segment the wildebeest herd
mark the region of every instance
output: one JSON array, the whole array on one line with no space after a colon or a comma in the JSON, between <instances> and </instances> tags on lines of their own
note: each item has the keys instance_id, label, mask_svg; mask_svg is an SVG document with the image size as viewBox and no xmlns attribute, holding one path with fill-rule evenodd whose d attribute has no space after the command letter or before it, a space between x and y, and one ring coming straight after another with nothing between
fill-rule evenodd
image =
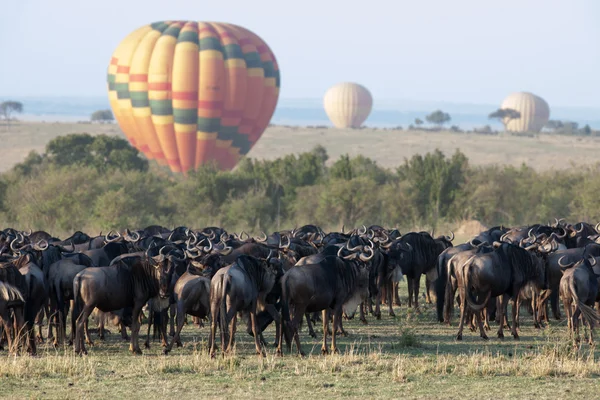
<instances>
[{"instance_id":1,"label":"wildebeest herd","mask_svg":"<svg viewBox=\"0 0 600 400\"><path fill-rule=\"evenodd\" d=\"M172 229L156 226L92 237L79 231L63 241L44 231L28 232L8 228L0 231L0 311L1 345L7 344L10 351L24 349L35 355L37 342L45 340L41 326L48 325L47 338L57 347L68 340L78 354L86 354L86 344L92 343L88 326L90 315L98 318L100 339L104 338L104 322L111 317L120 327L122 338L128 340L127 329L131 331L130 352L141 354L138 339L142 321L148 321L147 347L152 324L162 341L165 353L170 353L174 344L182 346L180 333L189 315L199 326L205 320L210 322L208 341L211 355L215 355L219 339L222 353L229 352L234 344L238 317L247 323L247 333L253 335L257 354L264 354L266 343L262 332L273 322L277 354L283 354L283 345L290 353L294 343L299 354L303 354L299 330L304 320L311 336L316 337L312 324L320 319L323 325L322 353L337 352L336 335L345 333L342 320L353 318L357 312L365 324L369 314L380 320L382 305L386 304L390 318L394 316L393 304L399 305L398 284L405 276L408 288L408 307L419 309L420 277L425 276L427 302L431 302L430 293L434 294L439 322L449 324L454 309L458 305L460 312L457 340L461 340L465 322L486 339L491 320L498 325L498 337L502 338L504 328L508 326L514 338L518 338L520 308L526 307L533 316L533 324L539 328L549 321L549 308L554 319L561 319L559 304L561 298L573 339L579 341L580 320L590 328L589 342L593 341L593 326L600 320L594 304L599 301L600 243L599 227L583 222L572 224L557 219L554 223L509 228L498 226L482 232L465 243L453 246L454 234L436 237L426 231L405 233L375 225L351 230L327 233L315 224L253 237L245 233L232 234L219 227L192 229L183 226ZM509 302L512 306L512 321L506 317ZM326 339L331 334L331 349Z\"/></svg>"}]
</instances>

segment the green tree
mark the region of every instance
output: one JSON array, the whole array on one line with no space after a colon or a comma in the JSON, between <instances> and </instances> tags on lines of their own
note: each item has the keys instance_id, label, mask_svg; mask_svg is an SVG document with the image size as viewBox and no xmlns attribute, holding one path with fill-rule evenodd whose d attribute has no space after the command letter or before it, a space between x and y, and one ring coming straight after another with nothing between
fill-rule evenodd
<instances>
[{"instance_id":1,"label":"green tree","mask_svg":"<svg viewBox=\"0 0 600 400\"><path fill-rule=\"evenodd\" d=\"M437 125L440 127L449 122L451 119L450 115L440 110L436 110L430 114L425 117L426 121L433 124Z\"/></svg>"},{"instance_id":2,"label":"green tree","mask_svg":"<svg viewBox=\"0 0 600 400\"><path fill-rule=\"evenodd\" d=\"M0 114L9 126L13 114L18 113L23 113L23 103L16 101L5 101L0 104Z\"/></svg>"},{"instance_id":3,"label":"green tree","mask_svg":"<svg viewBox=\"0 0 600 400\"><path fill-rule=\"evenodd\" d=\"M94 136L85 133L60 136L49 142L46 147L46 156L51 163L62 166L71 165L82 165L91 166L99 170L115 169L144 171L148 169L148 164L147 160L140 157L138 150L134 148L124 139L114 136L102 135Z\"/></svg>"},{"instance_id":4,"label":"green tree","mask_svg":"<svg viewBox=\"0 0 600 400\"><path fill-rule=\"evenodd\" d=\"M415 118L414 123L417 127L420 127L425 122L419 118Z\"/></svg>"},{"instance_id":5,"label":"green tree","mask_svg":"<svg viewBox=\"0 0 600 400\"><path fill-rule=\"evenodd\" d=\"M104 110L98 110L92 113L91 116L91 121L93 122L97 122L95 121L102 123L110 122L114 121L114 117L112 112L109 108Z\"/></svg>"}]
</instances>

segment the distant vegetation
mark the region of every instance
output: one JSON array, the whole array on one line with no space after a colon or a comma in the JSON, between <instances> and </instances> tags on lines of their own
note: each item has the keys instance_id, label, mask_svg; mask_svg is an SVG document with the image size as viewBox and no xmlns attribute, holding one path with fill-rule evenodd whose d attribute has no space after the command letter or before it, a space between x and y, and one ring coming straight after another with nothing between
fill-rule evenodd
<instances>
[{"instance_id":1,"label":"distant vegetation","mask_svg":"<svg viewBox=\"0 0 600 400\"><path fill-rule=\"evenodd\" d=\"M112 112L109 108L104 110L98 110L93 113L92 112L91 118L90 118L92 122L98 122L103 123L110 122L114 121L114 117Z\"/></svg>"},{"instance_id":2,"label":"distant vegetation","mask_svg":"<svg viewBox=\"0 0 600 400\"><path fill-rule=\"evenodd\" d=\"M44 154L31 153L26 160L0 176L0 225L37 229L50 229L58 234L84 229L94 232L157 223L169 226L185 224L201 227L215 224L233 230L250 227L255 230L271 231L281 227L314 223L339 230L341 225L356 226L367 222L402 228L436 225L468 219L477 219L488 225L533 223L561 216L574 220L600 220L600 204L597 199L600 182L600 165L563 171L537 172L529 166L497 166L473 167L459 150L448 156L440 151L414 156L395 169L385 169L369 158L342 156L329 166L327 152L320 146L298 156L290 155L272 161L244 159L234 172L223 172L206 165L186 179L172 176L156 165L151 165L122 138L79 134L60 137L48 143Z\"/></svg>"},{"instance_id":3,"label":"distant vegetation","mask_svg":"<svg viewBox=\"0 0 600 400\"><path fill-rule=\"evenodd\" d=\"M9 123L15 113L23 113L23 103L16 101L5 101L0 103L0 117Z\"/></svg>"}]
</instances>

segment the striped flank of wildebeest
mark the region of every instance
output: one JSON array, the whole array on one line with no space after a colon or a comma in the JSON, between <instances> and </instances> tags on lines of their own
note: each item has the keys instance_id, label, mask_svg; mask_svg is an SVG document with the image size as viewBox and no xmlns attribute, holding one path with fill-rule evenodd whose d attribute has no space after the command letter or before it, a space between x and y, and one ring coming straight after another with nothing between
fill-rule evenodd
<instances>
[{"instance_id":1,"label":"striped flank of wildebeest","mask_svg":"<svg viewBox=\"0 0 600 400\"><path fill-rule=\"evenodd\" d=\"M118 123L132 145L162 165L168 165L171 171L186 173L208 163L215 162L220 169L229 170L252 148L267 127L275 109L279 94L279 69L274 55L265 42L254 33L237 25L211 22L181 21L159 21L137 29L125 38L116 49L109 65L107 77L110 103Z\"/></svg>"}]
</instances>

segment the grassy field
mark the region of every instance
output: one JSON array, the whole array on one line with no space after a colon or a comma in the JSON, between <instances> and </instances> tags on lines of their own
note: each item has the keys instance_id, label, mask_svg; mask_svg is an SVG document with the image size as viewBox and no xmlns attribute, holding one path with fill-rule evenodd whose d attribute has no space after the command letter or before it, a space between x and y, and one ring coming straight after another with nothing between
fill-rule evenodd
<instances>
[{"instance_id":1,"label":"grassy field","mask_svg":"<svg viewBox=\"0 0 600 400\"><path fill-rule=\"evenodd\" d=\"M550 326L541 331L533 329L530 316L524 311L520 341L508 337L503 340L496 339L494 333L487 343L466 328L463 342L455 342L456 322L450 327L436 323L433 306L424 304L420 315L408 310L405 305L396 308L397 318L390 318L385 311L380 322L368 316L369 324L364 326L358 319L343 322L349 336L340 340L340 355L320 355L320 340L310 338L304 330L301 335L304 351L311 354L304 358L286 354L282 358L274 356L274 348L269 346L267 358L254 356L253 338L245 333L245 326L239 326L235 354L210 360L205 348L208 329L185 326L183 338L184 346L164 357L158 340L141 356L131 356L115 329L105 342L97 341L85 357L74 356L71 349L55 350L47 345L41 345L38 357L3 355L0 364L1 397L14 398L200 398L360 398L393 398L496 399L521 398L552 399L565 397L594 398L597 394L597 380L600 375L599 351L587 345L575 349L567 336L565 321L552 321ZM273 327L269 327L266 337L270 344L273 340Z\"/></svg>"},{"instance_id":2,"label":"grassy field","mask_svg":"<svg viewBox=\"0 0 600 400\"><path fill-rule=\"evenodd\" d=\"M600 149L600 138L581 138L565 136L541 135L533 138L508 135L491 136L462 133L365 129L355 130L297 127L270 126L247 156L260 159L274 159L286 154L305 152L320 144L326 148L330 156L330 163L338 159L340 155L348 153L352 156L361 154L375 160L384 167L395 167L414 154L424 154L438 148L448 155L459 149L466 154L472 164L477 165L500 164L519 165L525 163L539 170L568 168L573 165L590 164L597 162ZM0 138L3 162L0 166L0 172L9 169L15 164L23 160L31 150L42 152L47 142L60 135L79 133L122 135L117 124L93 124L20 122L10 126L0 125Z\"/></svg>"}]
</instances>

